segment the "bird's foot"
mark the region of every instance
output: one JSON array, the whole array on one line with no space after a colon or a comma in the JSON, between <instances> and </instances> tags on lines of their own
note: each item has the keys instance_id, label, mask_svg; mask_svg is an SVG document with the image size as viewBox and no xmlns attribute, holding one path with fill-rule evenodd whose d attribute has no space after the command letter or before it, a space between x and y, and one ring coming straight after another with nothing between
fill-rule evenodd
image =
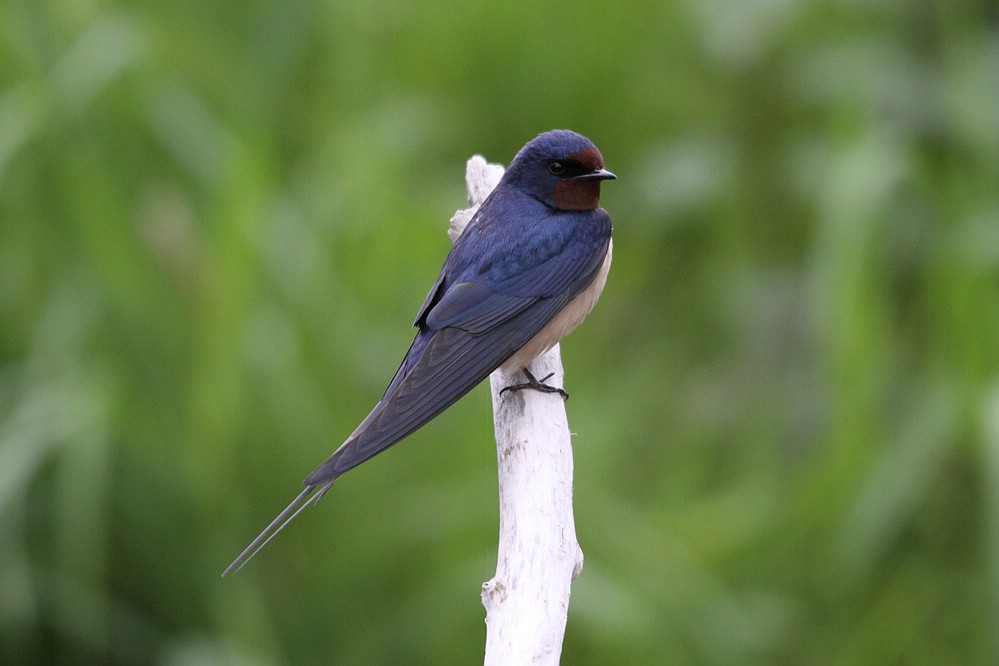
<instances>
[{"instance_id":1,"label":"bird's foot","mask_svg":"<svg viewBox=\"0 0 999 666\"><path fill-rule=\"evenodd\" d=\"M501 396L508 391L519 391L525 389L531 389L546 393L557 393L561 395L564 400L568 400L569 396L567 392L561 388L548 385L544 383L554 375L554 373L549 374L540 380L536 379L532 373L525 367L523 370L526 376L528 381L524 383L511 385L504 388L499 392Z\"/></svg>"}]
</instances>

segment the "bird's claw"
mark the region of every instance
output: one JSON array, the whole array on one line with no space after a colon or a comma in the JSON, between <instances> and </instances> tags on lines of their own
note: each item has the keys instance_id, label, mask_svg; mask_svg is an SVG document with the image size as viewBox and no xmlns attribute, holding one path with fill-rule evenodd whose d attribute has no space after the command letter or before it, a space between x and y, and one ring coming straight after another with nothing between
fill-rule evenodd
<instances>
[{"instance_id":1,"label":"bird's claw","mask_svg":"<svg viewBox=\"0 0 999 666\"><path fill-rule=\"evenodd\" d=\"M501 389L500 396L509 391L519 391L525 389L531 389L546 393L557 393L561 395L564 400L568 400L569 396L567 392L561 388L548 385L544 383L554 375L554 372L549 374L540 380L536 379L532 373L525 367L523 370L526 376L528 381L524 383L511 385Z\"/></svg>"}]
</instances>

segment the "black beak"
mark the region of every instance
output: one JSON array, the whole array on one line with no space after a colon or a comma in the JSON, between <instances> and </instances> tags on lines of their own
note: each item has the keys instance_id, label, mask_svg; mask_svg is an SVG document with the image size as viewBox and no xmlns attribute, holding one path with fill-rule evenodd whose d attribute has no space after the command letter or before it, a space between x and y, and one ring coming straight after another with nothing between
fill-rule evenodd
<instances>
[{"instance_id":1,"label":"black beak","mask_svg":"<svg viewBox=\"0 0 999 666\"><path fill-rule=\"evenodd\" d=\"M590 180L612 180L617 178L616 175L605 169L601 168L592 172L579 175L575 178Z\"/></svg>"}]
</instances>

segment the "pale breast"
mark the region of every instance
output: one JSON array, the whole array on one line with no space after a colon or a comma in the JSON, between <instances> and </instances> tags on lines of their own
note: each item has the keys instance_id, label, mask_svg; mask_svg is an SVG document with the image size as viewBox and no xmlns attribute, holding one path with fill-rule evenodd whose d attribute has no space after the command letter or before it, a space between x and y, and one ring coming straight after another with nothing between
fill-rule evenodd
<instances>
[{"instance_id":1,"label":"pale breast","mask_svg":"<svg viewBox=\"0 0 999 666\"><path fill-rule=\"evenodd\" d=\"M567 305L543 328L501 366L504 372L512 373L524 368L535 358L551 348L579 325L592 310L605 285L612 258L612 240L611 240L603 263L590 285Z\"/></svg>"}]
</instances>

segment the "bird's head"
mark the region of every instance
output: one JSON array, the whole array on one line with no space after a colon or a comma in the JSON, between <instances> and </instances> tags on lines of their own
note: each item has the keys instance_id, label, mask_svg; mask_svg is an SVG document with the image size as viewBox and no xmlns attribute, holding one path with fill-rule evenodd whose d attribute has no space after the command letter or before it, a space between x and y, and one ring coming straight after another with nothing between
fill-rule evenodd
<instances>
[{"instance_id":1,"label":"bird's head","mask_svg":"<svg viewBox=\"0 0 999 666\"><path fill-rule=\"evenodd\" d=\"M505 182L551 207L564 210L590 210L599 207L600 181L617 178L614 174L604 169L604 162L601 154L594 144L584 136L568 130L551 130L540 135L525 145L517 154L504 175Z\"/></svg>"}]
</instances>

